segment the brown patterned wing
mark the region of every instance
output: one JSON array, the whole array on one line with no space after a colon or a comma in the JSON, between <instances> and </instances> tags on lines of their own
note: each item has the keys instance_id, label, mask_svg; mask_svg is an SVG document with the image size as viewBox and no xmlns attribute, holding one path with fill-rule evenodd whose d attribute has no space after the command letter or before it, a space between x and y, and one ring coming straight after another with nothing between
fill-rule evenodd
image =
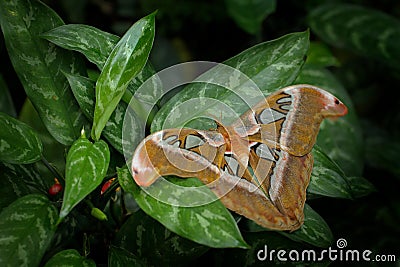
<instances>
[{"instance_id":1,"label":"brown patterned wing","mask_svg":"<svg viewBox=\"0 0 400 267\"><path fill-rule=\"evenodd\" d=\"M133 158L131 168L134 179L139 186L148 186L155 182L158 177L168 175L176 175L182 177L198 177L203 183L207 184L215 180L220 177L220 171L219 167L223 164L223 156L225 149L225 141L221 134L214 131L199 131L192 129L169 129L157 132L146 137L137 147Z\"/></svg>"}]
</instances>

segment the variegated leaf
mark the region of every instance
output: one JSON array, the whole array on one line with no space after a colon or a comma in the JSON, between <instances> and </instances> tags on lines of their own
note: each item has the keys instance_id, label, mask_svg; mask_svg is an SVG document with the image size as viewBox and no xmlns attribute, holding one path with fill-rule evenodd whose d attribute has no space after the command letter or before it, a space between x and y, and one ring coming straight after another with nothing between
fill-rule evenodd
<instances>
[{"instance_id":1,"label":"variegated leaf","mask_svg":"<svg viewBox=\"0 0 400 267\"><path fill-rule=\"evenodd\" d=\"M38 171L35 164L18 164L0 163L0 210L10 204L19 197L29 194L34 193L47 193L48 188L50 187L53 180L49 180L43 177Z\"/></svg>"},{"instance_id":2,"label":"variegated leaf","mask_svg":"<svg viewBox=\"0 0 400 267\"><path fill-rule=\"evenodd\" d=\"M369 58L374 58L384 62L395 68L399 68L400 60L400 51L397 44L400 42L400 20L379 11L365 7L347 4L339 4L326 4L319 6L310 12L308 20L312 30L322 39L333 46L346 48Z\"/></svg>"},{"instance_id":3,"label":"variegated leaf","mask_svg":"<svg viewBox=\"0 0 400 267\"><path fill-rule=\"evenodd\" d=\"M297 230L293 232L289 232L279 231L279 233L295 241L299 241L308 243L315 246L324 247L328 247L331 243L333 239L332 233L329 227L323 218L317 213L307 204L305 204L304 211L304 222L302 226ZM252 232L263 232L267 231L270 232L270 230L262 227L250 220L246 220L246 225L247 231Z\"/></svg>"},{"instance_id":4,"label":"variegated leaf","mask_svg":"<svg viewBox=\"0 0 400 267\"><path fill-rule=\"evenodd\" d=\"M176 183L182 181L186 181L186 186L191 186L190 195L184 192L187 191L182 187L172 187L165 190L161 190L160 194L166 193L170 196L168 200L174 203L183 203L181 198L190 198L194 202L205 203L203 202L210 199L210 204L193 207L181 207L164 203L152 197L138 187L134 181L128 168L118 169L118 177L121 187L126 191L132 193L139 206L149 215L161 223L168 229L181 236L207 246L219 248L226 247L237 247L246 248L247 246L241 235L234 219L221 202L217 201L215 196L207 187L196 188L203 184L197 179L177 179Z\"/></svg>"},{"instance_id":5,"label":"variegated leaf","mask_svg":"<svg viewBox=\"0 0 400 267\"><path fill-rule=\"evenodd\" d=\"M90 61L97 65L98 69L102 70L106 61L113 49L120 39L119 37L87 25L81 25L71 24L58 27L40 36L63 48L80 52ZM141 84L155 73L153 68L148 62L142 70L128 85L128 89L132 95Z\"/></svg>"},{"instance_id":6,"label":"variegated leaf","mask_svg":"<svg viewBox=\"0 0 400 267\"><path fill-rule=\"evenodd\" d=\"M125 249L131 253L129 257L135 256L148 266L170 266L181 265L206 252L209 248L199 244L173 233L164 227L158 222L146 214L141 210L139 210L130 215L116 235L114 244L120 248Z\"/></svg>"},{"instance_id":7,"label":"variegated leaf","mask_svg":"<svg viewBox=\"0 0 400 267\"><path fill-rule=\"evenodd\" d=\"M47 249L55 232L57 219L57 210L50 202L47 198L42 195L31 194L23 197L14 202L0 213L0 266L38 266L42 257Z\"/></svg>"},{"instance_id":8,"label":"variegated leaf","mask_svg":"<svg viewBox=\"0 0 400 267\"><path fill-rule=\"evenodd\" d=\"M344 173L337 164L330 159L320 148L314 147L312 152L314 157L314 164L312 172L311 177L310 183L307 189L307 192L312 194L331 197L344 198L350 199L352 196L351 189Z\"/></svg>"},{"instance_id":9,"label":"variegated leaf","mask_svg":"<svg viewBox=\"0 0 400 267\"><path fill-rule=\"evenodd\" d=\"M84 137L82 137L73 143L69 151L67 157L66 167L65 188L62 207L60 213L60 219L64 218L75 206L98 186L100 185L107 171L110 158L110 153L107 144L101 140L95 142L94 144Z\"/></svg>"},{"instance_id":10,"label":"variegated leaf","mask_svg":"<svg viewBox=\"0 0 400 267\"><path fill-rule=\"evenodd\" d=\"M88 60L96 65L101 70L114 47L120 39L120 37L100 30L91 26L78 24L71 24L67 25L63 25L53 29L40 36L63 48L80 52L85 55Z\"/></svg>"},{"instance_id":11,"label":"variegated leaf","mask_svg":"<svg viewBox=\"0 0 400 267\"><path fill-rule=\"evenodd\" d=\"M328 247L332 244L333 240L333 235L329 227L323 218L317 213L308 205L306 204L304 208L305 220L303 225L297 230L291 233L279 232L283 235L293 240L298 241L302 241L318 247Z\"/></svg>"},{"instance_id":12,"label":"variegated leaf","mask_svg":"<svg viewBox=\"0 0 400 267\"><path fill-rule=\"evenodd\" d=\"M146 63L151 49L154 38L154 31L155 13L153 13L135 23L125 34L113 49L106 62L96 83L96 104L94 114L94 118L92 130L92 136L94 140L98 140L104 127L112 113L118 104L131 80L142 70Z\"/></svg>"},{"instance_id":13,"label":"variegated leaf","mask_svg":"<svg viewBox=\"0 0 400 267\"><path fill-rule=\"evenodd\" d=\"M111 246L109 251L108 266L122 267L129 266L139 266L137 267L145 266L149 266L145 264L144 264L142 259L124 249ZM148 239L151 240L153 239Z\"/></svg>"},{"instance_id":14,"label":"variegated leaf","mask_svg":"<svg viewBox=\"0 0 400 267\"><path fill-rule=\"evenodd\" d=\"M376 189L375 187L371 182L366 179L362 177L347 177L347 180L349 184L351 189L352 195L355 198L357 198L365 196L377 190Z\"/></svg>"},{"instance_id":15,"label":"variegated leaf","mask_svg":"<svg viewBox=\"0 0 400 267\"><path fill-rule=\"evenodd\" d=\"M62 72L73 73L81 72L83 67L72 52L57 48L54 44L40 38L40 34L53 28L62 25L62 21L55 12L39 1L16 0L0 1L0 21L8 53L15 70L24 87L26 93L34 105L46 127L52 136L62 144L69 145L77 138L84 122L84 118L69 88L68 83Z\"/></svg>"},{"instance_id":16,"label":"variegated leaf","mask_svg":"<svg viewBox=\"0 0 400 267\"><path fill-rule=\"evenodd\" d=\"M49 260L47 262L44 266L47 267L57 267L61 266L76 267L94 267L96 266L95 262L80 255L79 252L74 249L67 249L69 250L64 250L59 252L56 254Z\"/></svg>"},{"instance_id":17,"label":"variegated leaf","mask_svg":"<svg viewBox=\"0 0 400 267\"><path fill-rule=\"evenodd\" d=\"M25 164L34 162L40 160L42 153L43 148L41 141L33 130L29 126L6 114L0 112L0 161L17 164Z\"/></svg>"}]
</instances>

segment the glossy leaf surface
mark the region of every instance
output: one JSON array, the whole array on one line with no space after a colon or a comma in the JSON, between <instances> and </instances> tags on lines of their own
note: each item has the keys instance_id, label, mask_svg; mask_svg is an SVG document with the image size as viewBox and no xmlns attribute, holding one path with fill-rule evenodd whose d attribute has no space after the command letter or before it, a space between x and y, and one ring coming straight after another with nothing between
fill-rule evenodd
<instances>
[{"instance_id":1,"label":"glossy leaf surface","mask_svg":"<svg viewBox=\"0 0 400 267\"><path fill-rule=\"evenodd\" d=\"M312 169L311 179L307 192L312 194L326 196L330 197L345 198L352 198L352 194L351 189L348 182L345 174L336 163L331 160L320 148L314 147L313 152L314 160L313 171Z\"/></svg>"},{"instance_id":2,"label":"glossy leaf surface","mask_svg":"<svg viewBox=\"0 0 400 267\"><path fill-rule=\"evenodd\" d=\"M87 139L83 137L74 142L69 151L67 157L66 167L65 188L62 207L60 213L60 219L64 218L75 206L98 186L100 185L106 173L110 159L110 153L107 145L103 140L98 141L93 144Z\"/></svg>"},{"instance_id":3,"label":"glossy leaf surface","mask_svg":"<svg viewBox=\"0 0 400 267\"><path fill-rule=\"evenodd\" d=\"M79 252L73 249L67 249L69 250L64 250L59 252L52 257L44 266L47 267L67 266L70 267L94 267L97 265L91 260L89 260L79 254Z\"/></svg>"},{"instance_id":4,"label":"glossy leaf surface","mask_svg":"<svg viewBox=\"0 0 400 267\"><path fill-rule=\"evenodd\" d=\"M239 230L232 216L220 202L215 202L205 205L193 207L181 207L166 204L152 197L143 191L137 186L128 170L125 168L118 170L118 176L120 184L125 191L132 193L139 206L149 215L161 223L169 230L176 233L181 236L202 244L212 247L240 247L245 248L247 245L242 238ZM197 189L191 190L190 198L194 201L198 201L203 204L207 198L211 201L216 200L215 195L204 186L201 190ZM172 187L163 191L173 198L175 198L175 203L181 203L179 197L190 197L184 194L184 187ZM186 180L186 186L198 187L203 184L197 179ZM177 179L178 184L183 179Z\"/></svg>"},{"instance_id":5,"label":"glossy leaf surface","mask_svg":"<svg viewBox=\"0 0 400 267\"><path fill-rule=\"evenodd\" d=\"M0 1L0 17L1 25L9 56L16 72L28 96L34 105L46 127L53 137L62 144L69 145L78 137L84 121L83 117L68 85L67 81L62 72L72 73L81 71L83 67L72 52L63 50L45 40L38 38L40 34L53 28L62 25L62 21L55 12L39 1L13 0L13 1Z\"/></svg>"},{"instance_id":6,"label":"glossy leaf surface","mask_svg":"<svg viewBox=\"0 0 400 267\"><path fill-rule=\"evenodd\" d=\"M57 217L57 210L44 195L37 195L33 194L22 197L3 210L0 214L0 264L3 266L38 266L42 257L47 249L50 243L56 227Z\"/></svg>"},{"instance_id":7,"label":"glossy leaf surface","mask_svg":"<svg viewBox=\"0 0 400 267\"><path fill-rule=\"evenodd\" d=\"M92 121L95 107L95 82L87 78L82 76L72 75L66 75L71 87L75 97L78 102L80 107L87 118ZM112 113L103 130L103 134L106 139L121 153L123 153L123 144L122 136L123 120L125 113L127 109L127 104L123 102L119 102L117 106L113 113Z\"/></svg>"},{"instance_id":8,"label":"glossy leaf surface","mask_svg":"<svg viewBox=\"0 0 400 267\"><path fill-rule=\"evenodd\" d=\"M146 63L151 49L154 38L154 27L155 14L153 13L135 23L125 34L119 41L113 49L106 62L96 83L96 102L92 132L92 137L96 140L100 139L100 134L112 113L122 97L130 81L142 70Z\"/></svg>"},{"instance_id":9,"label":"glossy leaf surface","mask_svg":"<svg viewBox=\"0 0 400 267\"><path fill-rule=\"evenodd\" d=\"M27 125L8 115L0 112L0 161L17 164L23 164L32 163L36 161L40 160L42 153L43 148L42 143L35 132Z\"/></svg>"},{"instance_id":10,"label":"glossy leaf surface","mask_svg":"<svg viewBox=\"0 0 400 267\"><path fill-rule=\"evenodd\" d=\"M400 20L390 16L382 12L364 7L347 4L326 4L313 9L309 16L309 23L313 32L326 42L334 46L348 49L367 57L371 57L387 63L391 66L398 68L400 61L400 51L397 44L400 42Z\"/></svg>"},{"instance_id":11,"label":"glossy leaf surface","mask_svg":"<svg viewBox=\"0 0 400 267\"><path fill-rule=\"evenodd\" d=\"M0 210L5 207L12 203L16 199L25 195L33 193L39 193L46 194L50 184L48 179L44 178L38 170L36 164L18 164L0 163Z\"/></svg>"},{"instance_id":12,"label":"glossy leaf surface","mask_svg":"<svg viewBox=\"0 0 400 267\"><path fill-rule=\"evenodd\" d=\"M59 46L65 49L77 51L85 55L88 60L96 65L100 70L104 66L108 56L116 45L120 38L117 36L100 30L91 26L78 24L70 24L66 25L63 25L53 29L45 33L41 34L41 37L46 39Z\"/></svg>"},{"instance_id":13,"label":"glossy leaf surface","mask_svg":"<svg viewBox=\"0 0 400 267\"><path fill-rule=\"evenodd\" d=\"M210 248L196 243L178 235L170 231L164 227L158 222L140 210L133 213L122 226L116 236L115 245L124 249L130 252L127 256L130 258L140 259L142 263L146 263L146 265L155 265L170 266L181 265L190 262L190 260L199 256L206 252Z\"/></svg>"},{"instance_id":14,"label":"glossy leaf surface","mask_svg":"<svg viewBox=\"0 0 400 267\"><path fill-rule=\"evenodd\" d=\"M318 247L328 247L332 244L333 240L333 235L329 227L323 218L317 213L308 205L306 204L304 208L305 217L305 221L301 228L291 233L281 232L280 233L289 238L296 241L302 241Z\"/></svg>"}]
</instances>

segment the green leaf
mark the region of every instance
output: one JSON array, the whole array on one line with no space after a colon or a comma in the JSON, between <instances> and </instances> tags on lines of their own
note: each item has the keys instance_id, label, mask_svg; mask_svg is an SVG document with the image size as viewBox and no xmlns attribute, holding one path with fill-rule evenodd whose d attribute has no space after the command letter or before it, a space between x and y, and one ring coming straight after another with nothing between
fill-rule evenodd
<instances>
[{"instance_id":1,"label":"green leaf","mask_svg":"<svg viewBox=\"0 0 400 267\"><path fill-rule=\"evenodd\" d=\"M148 266L181 266L186 264L203 254L209 249L208 247L201 245L173 233L158 222L146 214L141 209L131 215L122 226L117 235L114 244L122 248L127 250L138 259L138 258Z\"/></svg>"},{"instance_id":2,"label":"green leaf","mask_svg":"<svg viewBox=\"0 0 400 267\"><path fill-rule=\"evenodd\" d=\"M31 164L17 165L6 163L0 163L0 210L10 204L18 198L28 194L35 193L42 193L47 194L47 191L51 184L38 171L35 164Z\"/></svg>"},{"instance_id":3,"label":"green leaf","mask_svg":"<svg viewBox=\"0 0 400 267\"><path fill-rule=\"evenodd\" d=\"M278 232L281 234L295 241L302 241L318 247L328 247L332 244L333 240L333 235L329 227L322 217L317 213L308 205L306 204L304 208L304 212L305 216L304 224L297 230L291 233L283 232Z\"/></svg>"},{"instance_id":4,"label":"green leaf","mask_svg":"<svg viewBox=\"0 0 400 267\"><path fill-rule=\"evenodd\" d=\"M371 57L384 62L398 69L400 64L400 51L397 44L400 42L400 21L397 19L379 11L359 6L346 4L325 4L314 9L309 15L309 24L313 32L326 42L334 46L348 49L366 57L371 58Z\"/></svg>"},{"instance_id":5,"label":"green leaf","mask_svg":"<svg viewBox=\"0 0 400 267\"><path fill-rule=\"evenodd\" d=\"M62 207L60 213L60 219L64 218L74 207L97 187L100 185L107 171L110 159L110 153L107 145L104 141L100 140L94 143L94 144L82 136L81 138L74 142L69 151L67 157L66 167L65 188Z\"/></svg>"},{"instance_id":6,"label":"green leaf","mask_svg":"<svg viewBox=\"0 0 400 267\"><path fill-rule=\"evenodd\" d=\"M52 257L44 266L47 267L56 267L60 266L67 267L95 267L96 265L94 261L86 259L86 258L81 256L78 251L77 251L73 249L67 249L69 250L64 250L59 252Z\"/></svg>"},{"instance_id":7,"label":"green leaf","mask_svg":"<svg viewBox=\"0 0 400 267\"><path fill-rule=\"evenodd\" d=\"M324 43L316 42L311 42L310 44L310 48L308 52L306 63L308 65L310 65L323 68L324 67L339 66L340 63L337 58L333 56L333 55L329 49Z\"/></svg>"},{"instance_id":8,"label":"green leaf","mask_svg":"<svg viewBox=\"0 0 400 267\"><path fill-rule=\"evenodd\" d=\"M0 73L0 112L3 112L13 117L16 117L16 113L14 105L6 83L4 80L2 75Z\"/></svg>"},{"instance_id":9,"label":"green leaf","mask_svg":"<svg viewBox=\"0 0 400 267\"><path fill-rule=\"evenodd\" d=\"M126 191L133 194L136 201L143 211L161 223L169 230L181 236L207 246L219 248L228 247L237 247L246 248L247 245L242 238L239 230L233 217L219 201L213 201L217 198L211 191L204 187L194 188L203 185L198 179L185 179L185 185L193 188L190 191L190 195L186 194L183 187L174 187L161 190L160 194L168 194L170 197L169 201L176 203L183 203L181 198L190 197L193 202L198 201L204 203L204 201L210 200L211 204L193 207L182 207L167 204L152 197L138 187L135 183L128 169L123 169L118 169L118 176L121 187Z\"/></svg>"},{"instance_id":10,"label":"green leaf","mask_svg":"<svg viewBox=\"0 0 400 267\"><path fill-rule=\"evenodd\" d=\"M331 93L340 99L348 108L348 114L336 120L324 120L321 125L317 140L317 145L335 162L339 165L348 176L360 176L363 169L363 141L360 123L356 114L354 106L350 97L341 83L334 77L332 73L325 69L309 65L305 65L295 82L309 84L317 86Z\"/></svg>"},{"instance_id":11,"label":"green leaf","mask_svg":"<svg viewBox=\"0 0 400 267\"><path fill-rule=\"evenodd\" d=\"M316 146L312 151L314 158L314 164L311 176L311 180L309 185L306 192L313 194L331 197L344 198L352 198L351 188L350 188L346 177L344 173L337 164L332 161L326 154L321 151L321 149Z\"/></svg>"},{"instance_id":12,"label":"green leaf","mask_svg":"<svg viewBox=\"0 0 400 267\"><path fill-rule=\"evenodd\" d=\"M92 121L94 113L95 105L95 82L85 77L76 75L65 74L69 82L75 97L79 104L82 110L86 117ZM123 102L120 102L110 117L106 124L102 133L109 142L115 148L121 153L123 153L123 146L122 133L124 117L127 109L127 104Z\"/></svg>"},{"instance_id":13,"label":"green leaf","mask_svg":"<svg viewBox=\"0 0 400 267\"><path fill-rule=\"evenodd\" d=\"M371 166L380 170L384 170L390 172L398 178L400 178L400 166L398 163L398 159L400 156L400 142L396 136L392 134L387 130L382 128L378 125L370 122L364 122L363 125L364 132L366 133L365 152L367 164Z\"/></svg>"},{"instance_id":14,"label":"green leaf","mask_svg":"<svg viewBox=\"0 0 400 267\"><path fill-rule=\"evenodd\" d=\"M42 154L44 158L50 161L52 165L58 169L63 174L65 170L65 157L64 153L66 146L62 144L55 140L53 136L48 132L45 126L41 120L37 112L33 106L28 97L19 112L19 120L27 124L33 128L38 135L43 145L43 150ZM37 162L38 168L43 177L49 178L51 183L53 182L54 174L50 172L48 168L41 162Z\"/></svg>"},{"instance_id":15,"label":"green leaf","mask_svg":"<svg viewBox=\"0 0 400 267\"><path fill-rule=\"evenodd\" d=\"M3 210L0 214L0 264L3 266L38 266L42 257L50 244L51 240L56 228L57 216L57 209L51 204L47 198L42 195L33 195L35 194L22 197Z\"/></svg>"},{"instance_id":16,"label":"green leaf","mask_svg":"<svg viewBox=\"0 0 400 267\"><path fill-rule=\"evenodd\" d=\"M93 63L96 64L99 69L102 69L108 57L120 38L120 37L100 30L91 26L78 24L70 24L68 25L63 25L53 29L41 35L41 37L65 49L77 51L85 55L88 60Z\"/></svg>"},{"instance_id":17,"label":"green leaf","mask_svg":"<svg viewBox=\"0 0 400 267\"><path fill-rule=\"evenodd\" d=\"M208 80L219 83L231 89L231 90L216 85L212 83L193 83L187 86L168 101L159 111L153 121L151 127L152 132L160 130L167 124L168 128L181 127L185 124L185 117L187 113L191 116L209 114L209 113L218 118L225 115L216 105L222 103L233 109L237 114L241 114L250 108L235 93L245 97L250 98L254 97L254 93L249 91L249 80L242 77L237 78L237 71L231 71L218 65L201 76ZM223 63L238 70L248 76L258 87L261 90L261 94L267 95L281 88L293 83L303 65L305 56L307 52L309 44L309 36L308 32L301 32L286 35L278 39L260 44L246 50ZM197 99L204 99L210 98L218 100L212 106L209 101L196 101L195 110L193 109L193 105L180 105L188 101ZM199 128L209 129L211 125L200 123L192 127Z\"/></svg>"},{"instance_id":18,"label":"green leaf","mask_svg":"<svg viewBox=\"0 0 400 267\"><path fill-rule=\"evenodd\" d=\"M154 38L154 33L155 13L153 13L135 23L125 34L113 49L106 62L96 83L96 102L92 132L93 139L98 140L103 129L108 120L124 93L130 81L142 70L146 63L151 49Z\"/></svg>"},{"instance_id":19,"label":"green leaf","mask_svg":"<svg viewBox=\"0 0 400 267\"><path fill-rule=\"evenodd\" d=\"M0 21L7 49L14 68L28 96L34 105L46 127L52 136L62 144L69 145L78 137L83 124L84 119L74 98L68 87L68 83L62 72L74 73L79 71L84 67L70 51L62 50L45 40L38 38L40 34L53 28L62 25L62 21L55 12L39 1L15 0L9 1L0 1Z\"/></svg>"},{"instance_id":20,"label":"green leaf","mask_svg":"<svg viewBox=\"0 0 400 267\"><path fill-rule=\"evenodd\" d=\"M124 249L111 246L109 251L108 266L118 267L135 266L139 266L137 267L143 266L147 266L142 261L142 259L136 256L128 251ZM153 239L148 239L151 240Z\"/></svg>"},{"instance_id":21,"label":"green leaf","mask_svg":"<svg viewBox=\"0 0 400 267\"><path fill-rule=\"evenodd\" d=\"M367 195L371 193L376 191L376 189L373 184L366 179L362 177L347 177L347 179L351 189L352 195L355 198L359 198Z\"/></svg>"},{"instance_id":22,"label":"green leaf","mask_svg":"<svg viewBox=\"0 0 400 267\"><path fill-rule=\"evenodd\" d=\"M276 0L257 0L253 1L243 0L225 0L225 4L226 4L229 15L234 19L237 25L247 32L251 34L258 34L261 30L262 23L266 17L275 11L276 7Z\"/></svg>"},{"instance_id":23,"label":"green leaf","mask_svg":"<svg viewBox=\"0 0 400 267\"><path fill-rule=\"evenodd\" d=\"M0 129L2 129L0 132L0 161L9 162L7 163L24 164L31 163L40 160L42 153L43 148L41 141L33 130L27 125L21 122L6 114L0 112Z\"/></svg>"},{"instance_id":24,"label":"green leaf","mask_svg":"<svg viewBox=\"0 0 400 267\"><path fill-rule=\"evenodd\" d=\"M281 231L277 232L295 241L299 241L307 243L315 246L322 247L327 247L331 244L333 240L333 236L331 231L329 227L322 217L317 213L307 204L305 204L304 211L304 222L302 226L297 230L293 232L287 232ZM245 226L248 231L253 232L262 232L266 231L270 232L270 230L262 227L250 220L246 220Z\"/></svg>"}]
</instances>

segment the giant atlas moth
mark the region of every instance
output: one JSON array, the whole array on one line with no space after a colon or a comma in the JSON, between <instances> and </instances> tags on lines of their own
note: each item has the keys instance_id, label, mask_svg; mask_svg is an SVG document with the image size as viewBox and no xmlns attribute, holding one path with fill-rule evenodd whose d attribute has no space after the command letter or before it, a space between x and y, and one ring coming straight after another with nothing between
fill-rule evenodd
<instances>
[{"instance_id":1,"label":"giant atlas moth","mask_svg":"<svg viewBox=\"0 0 400 267\"><path fill-rule=\"evenodd\" d=\"M211 189L227 208L252 220L264 227L276 230L296 230L304 223L303 211L306 198L306 190L309 183L313 164L313 158L311 151L315 143L321 122L325 118L333 118L343 116L348 112L346 106L330 93L311 85L294 85L282 89L272 94L240 116L239 120L228 126L223 125L216 120L217 128L209 131L184 128L165 129L147 136L138 146L133 156L131 168L133 177L137 184L144 187L152 185L160 176L171 175L182 177L196 177Z\"/></svg>"}]
</instances>

